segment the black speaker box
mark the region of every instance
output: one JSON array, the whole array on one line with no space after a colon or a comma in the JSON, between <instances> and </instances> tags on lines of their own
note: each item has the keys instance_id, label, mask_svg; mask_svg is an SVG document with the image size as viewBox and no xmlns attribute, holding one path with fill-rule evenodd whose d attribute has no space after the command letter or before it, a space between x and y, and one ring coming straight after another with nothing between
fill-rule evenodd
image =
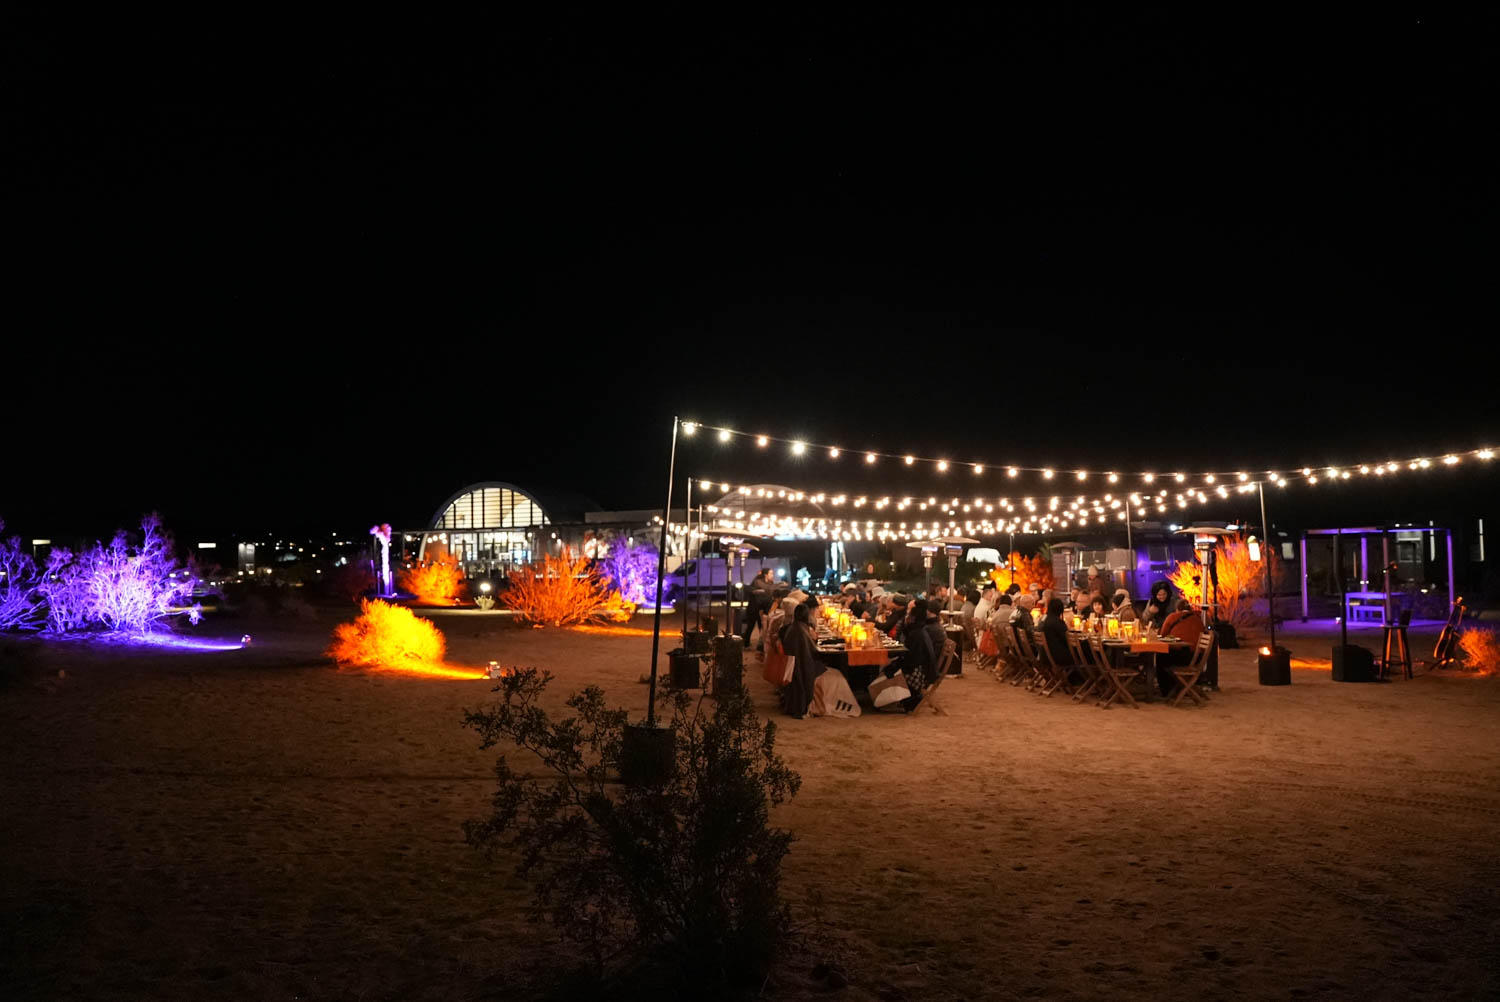
<instances>
[{"instance_id":1,"label":"black speaker box","mask_svg":"<svg viewBox=\"0 0 1500 1002\"><path fill-rule=\"evenodd\" d=\"M1332 650L1332 677L1334 682L1371 682L1375 681L1374 654L1371 650L1353 645L1335 645Z\"/></svg>"}]
</instances>

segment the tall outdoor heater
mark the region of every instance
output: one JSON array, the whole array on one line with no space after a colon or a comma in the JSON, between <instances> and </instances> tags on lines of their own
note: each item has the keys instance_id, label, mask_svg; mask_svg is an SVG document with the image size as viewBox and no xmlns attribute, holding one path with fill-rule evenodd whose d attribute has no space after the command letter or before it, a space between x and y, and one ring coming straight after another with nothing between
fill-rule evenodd
<instances>
[{"instance_id":1,"label":"tall outdoor heater","mask_svg":"<svg viewBox=\"0 0 1500 1002\"><path fill-rule=\"evenodd\" d=\"M930 581L933 559L934 555L942 549L942 543L937 539L922 541L913 541L906 544L909 548L921 550L926 580Z\"/></svg>"},{"instance_id":2,"label":"tall outdoor heater","mask_svg":"<svg viewBox=\"0 0 1500 1002\"><path fill-rule=\"evenodd\" d=\"M941 544L947 556L949 575L949 612L953 612L954 592L956 577L956 568L966 546L980 545L980 540L964 537L941 537L933 542Z\"/></svg>"},{"instance_id":3,"label":"tall outdoor heater","mask_svg":"<svg viewBox=\"0 0 1500 1002\"><path fill-rule=\"evenodd\" d=\"M723 633L713 641L715 652L714 662L715 666L713 692L716 696L724 685L736 689L742 685L744 650L743 643L734 631L733 600L736 570L743 570L745 558L759 549L747 540L758 537L741 531L717 529L706 529L703 534L718 539L725 556L726 576L725 611Z\"/></svg>"}]
</instances>

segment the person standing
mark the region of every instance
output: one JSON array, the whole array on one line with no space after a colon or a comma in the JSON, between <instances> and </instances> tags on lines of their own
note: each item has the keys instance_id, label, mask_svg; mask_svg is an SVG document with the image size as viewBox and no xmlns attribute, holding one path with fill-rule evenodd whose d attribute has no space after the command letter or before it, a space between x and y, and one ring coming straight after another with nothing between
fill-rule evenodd
<instances>
[{"instance_id":1,"label":"person standing","mask_svg":"<svg viewBox=\"0 0 1500 1002\"><path fill-rule=\"evenodd\" d=\"M772 585L767 568L762 568L752 581L750 586L742 635L745 648L750 648L752 635L759 624L760 615L768 610Z\"/></svg>"},{"instance_id":2,"label":"person standing","mask_svg":"<svg viewBox=\"0 0 1500 1002\"><path fill-rule=\"evenodd\" d=\"M798 604L794 610L791 622L781 628L782 651L790 658L795 658L791 679L782 691L785 713L799 720L805 716L812 699L816 680L823 669L816 656L816 636L811 626L810 613L807 604Z\"/></svg>"}]
</instances>

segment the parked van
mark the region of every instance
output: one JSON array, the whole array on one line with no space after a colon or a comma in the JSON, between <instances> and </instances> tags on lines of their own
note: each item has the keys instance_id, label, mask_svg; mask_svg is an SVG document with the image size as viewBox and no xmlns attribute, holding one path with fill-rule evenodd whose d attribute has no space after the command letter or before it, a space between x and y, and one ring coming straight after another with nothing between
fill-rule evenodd
<instances>
[{"instance_id":1,"label":"parked van","mask_svg":"<svg viewBox=\"0 0 1500 1002\"><path fill-rule=\"evenodd\" d=\"M664 595L668 601L676 601L683 597L723 598L727 582L726 560L712 555L688 560L666 576L664 583ZM736 584L746 586L763 568L769 569L776 582L785 583L790 579L789 558L749 556L743 562L743 568L736 568Z\"/></svg>"}]
</instances>

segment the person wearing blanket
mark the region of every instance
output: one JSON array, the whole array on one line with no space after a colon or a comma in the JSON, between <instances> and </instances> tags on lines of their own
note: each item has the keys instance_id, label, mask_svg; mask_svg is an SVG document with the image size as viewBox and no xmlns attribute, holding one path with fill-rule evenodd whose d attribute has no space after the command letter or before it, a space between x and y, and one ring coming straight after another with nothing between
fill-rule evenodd
<instances>
[{"instance_id":1,"label":"person wearing blanket","mask_svg":"<svg viewBox=\"0 0 1500 1002\"><path fill-rule=\"evenodd\" d=\"M791 621L782 627L781 640L782 649L787 657L795 659L790 679L782 690L783 707L788 715L800 719L806 715L813 697L816 680L823 669L816 656L816 636L810 624L810 614L807 604L798 604L793 611Z\"/></svg>"}]
</instances>

